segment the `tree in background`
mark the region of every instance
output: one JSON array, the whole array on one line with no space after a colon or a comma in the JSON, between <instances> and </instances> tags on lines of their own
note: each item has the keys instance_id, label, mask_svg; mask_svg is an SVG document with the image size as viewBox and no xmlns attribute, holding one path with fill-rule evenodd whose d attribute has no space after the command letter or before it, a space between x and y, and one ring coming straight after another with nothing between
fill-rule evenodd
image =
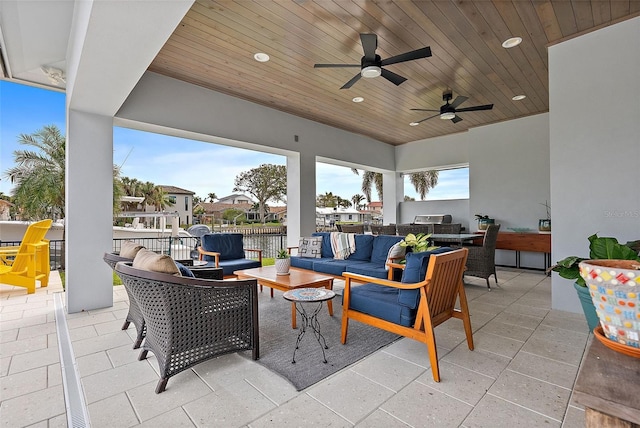
<instances>
[{"instance_id":1,"label":"tree in background","mask_svg":"<svg viewBox=\"0 0 640 428\"><path fill-rule=\"evenodd\" d=\"M233 208L230 208L223 211L222 218L228 221L229 222L233 222L235 226L237 219L243 216L244 212L241 210Z\"/></svg>"},{"instance_id":2,"label":"tree in background","mask_svg":"<svg viewBox=\"0 0 640 428\"><path fill-rule=\"evenodd\" d=\"M264 220L263 214L264 208L269 200L276 201L285 201L287 188L286 167L282 165L262 164L262 165L240 174L235 178L233 191L244 192L248 193L257 199L260 208L258 212L260 216L260 220Z\"/></svg>"},{"instance_id":3,"label":"tree in background","mask_svg":"<svg viewBox=\"0 0 640 428\"><path fill-rule=\"evenodd\" d=\"M342 198L338 196L337 199L337 206L339 207L348 208L352 205L351 201Z\"/></svg>"},{"instance_id":4,"label":"tree in background","mask_svg":"<svg viewBox=\"0 0 640 428\"><path fill-rule=\"evenodd\" d=\"M214 193L209 193L207 197L208 197L210 203L213 203L215 199L218 199L217 195Z\"/></svg>"},{"instance_id":5,"label":"tree in background","mask_svg":"<svg viewBox=\"0 0 640 428\"><path fill-rule=\"evenodd\" d=\"M318 207L325 208L336 207L337 205L337 199L338 197L331 192L325 192L325 194L317 195L316 200L316 206Z\"/></svg>"},{"instance_id":6,"label":"tree in background","mask_svg":"<svg viewBox=\"0 0 640 428\"><path fill-rule=\"evenodd\" d=\"M359 194L356 194L351 197L351 199L353 206L357 209L358 209L362 206L362 202L366 199L365 198L363 195Z\"/></svg>"},{"instance_id":7,"label":"tree in background","mask_svg":"<svg viewBox=\"0 0 640 428\"><path fill-rule=\"evenodd\" d=\"M409 174L410 180L415 189L419 194L423 201L430 189L436 186L438 181L439 172L435 170L429 170ZM362 190L365 194L368 202L371 202L371 195L372 187L375 186L377 192L381 202L383 199L383 177L382 173L377 173L369 171L364 171L362 177ZM353 172L359 176L359 170L351 168Z\"/></svg>"}]
</instances>

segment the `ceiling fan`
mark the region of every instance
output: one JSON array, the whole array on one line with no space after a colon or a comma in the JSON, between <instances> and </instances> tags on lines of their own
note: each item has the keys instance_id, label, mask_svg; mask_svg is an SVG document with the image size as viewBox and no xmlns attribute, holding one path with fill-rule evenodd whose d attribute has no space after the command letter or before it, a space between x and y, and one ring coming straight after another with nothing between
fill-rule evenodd
<instances>
[{"instance_id":1,"label":"ceiling fan","mask_svg":"<svg viewBox=\"0 0 640 428\"><path fill-rule=\"evenodd\" d=\"M360 33L360 36L364 53L360 64L315 64L313 68L333 68L360 67L361 71L339 89L348 89L362 77L371 78L381 76L398 86L408 79L381 67L384 66L429 57L432 55L430 47L426 47L398 55L382 60L380 56L375 53L377 46L377 35Z\"/></svg>"},{"instance_id":2,"label":"ceiling fan","mask_svg":"<svg viewBox=\"0 0 640 428\"><path fill-rule=\"evenodd\" d=\"M483 105L457 109L457 107L469 98L465 96L457 96L455 100L449 105L449 101L453 98L451 90L445 90L443 93L443 100L445 103L439 110L425 109L410 109L413 111L418 111L437 112L439 113L434 115L413 123L418 124L429 119L439 116L442 120L450 119L454 124L463 120L456 113L473 111L490 110L493 108L493 104Z\"/></svg>"}]
</instances>

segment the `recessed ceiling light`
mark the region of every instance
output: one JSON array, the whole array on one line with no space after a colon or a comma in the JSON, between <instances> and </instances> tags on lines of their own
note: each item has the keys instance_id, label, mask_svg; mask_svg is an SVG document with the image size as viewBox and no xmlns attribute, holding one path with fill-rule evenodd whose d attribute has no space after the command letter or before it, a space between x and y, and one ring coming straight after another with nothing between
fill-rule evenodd
<instances>
[{"instance_id":1,"label":"recessed ceiling light","mask_svg":"<svg viewBox=\"0 0 640 428\"><path fill-rule=\"evenodd\" d=\"M520 94L522 95L517 95L512 97L512 100L517 101L522 100L526 98L526 95L524 95Z\"/></svg>"},{"instance_id":2,"label":"recessed ceiling light","mask_svg":"<svg viewBox=\"0 0 640 428\"><path fill-rule=\"evenodd\" d=\"M254 55L254 59L259 62L265 62L269 61L270 58L268 54L264 53L257 53L255 54Z\"/></svg>"},{"instance_id":3,"label":"recessed ceiling light","mask_svg":"<svg viewBox=\"0 0 640 428\"><path fill-rule=\"evenodd\" d=\"M355 97L351 100L355 103L360 103L364 101L364 98L362 97Z\"/></svg>"},{"instance_id":4,"label":"recessed ceiling light","mask_svg":"<svg viewBox=\"0 0 640 428\"><path fill-rule=\"evenodd\" d=\"M506 40L502 43L502 47L505 48L511 48L517 46L522 42L522 38L520 37L513 37Z\"/></svg>"},{"instance_id":5,"label":"recessed ceiling light","mask_svg":"<svg viewBox=\"0 0 640 428\"><path fill-rule=\"evenodd\" d=\"M413 126L417 126L420 124L417 122L412 122L408 125Z\"/></svg>"}]
</instances>

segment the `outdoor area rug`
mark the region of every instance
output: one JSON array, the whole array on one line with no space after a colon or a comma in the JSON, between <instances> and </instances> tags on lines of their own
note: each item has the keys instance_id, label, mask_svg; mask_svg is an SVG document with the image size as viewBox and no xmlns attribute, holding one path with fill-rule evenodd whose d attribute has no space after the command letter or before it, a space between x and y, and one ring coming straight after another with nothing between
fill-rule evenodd
<instances>
[{"instance_id":1,"label":"outdoor area rug","mask_svg":"<svg viewBox=\"0 0 640 428\"><path fill-rule=\"evenodd\" d=\"M342 297L338 294L333 300L334 317L329 317L325 302L318 317L321 333L325 337L328 347L325 351L327 363L323 363L322 350L310 328L306 332L296 353L296 364L291 363L297 337L301 327L301 316L297 314L297 329L291 329L291 315L290 302L284 299L281 292L274 290L274 298L269 297L270 289L265 287L263 292L259 293L259 305L260 358L257 362L287 379L300 391L312 385L345 367L358 361L377 350L397 340L400 336L354 321L350 321L346 345L340 344L342 305ZM308 315L316 308L317 303L305 303ZM251 352L242 352L241 355L250 358Z\"/></svg>"}]
</instances>

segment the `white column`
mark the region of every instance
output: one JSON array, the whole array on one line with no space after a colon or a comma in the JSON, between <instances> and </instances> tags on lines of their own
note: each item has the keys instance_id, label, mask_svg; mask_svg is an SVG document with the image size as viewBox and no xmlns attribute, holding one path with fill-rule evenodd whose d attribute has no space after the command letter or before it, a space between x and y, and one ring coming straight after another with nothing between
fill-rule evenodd
<instances>
[{"instance_id":1,"label":"white column","mask_svg":"<svg viewBox=\"0 0 640 428\"><path fill-rule=\"evenodd\" d=\"M111 269L102 259L104 252L112 252L113 184L113 119L110 117L72 110L67 110L66 165L66 205L65 210L66 246L65 250L66 264L66 294L68 313L113 306L113 290Z\"/></svg>"},{"instance_id":2,"label":"white column","mask_svg":"<svg viewBox=\"0 0 640 428\"><path fill-rule=\"evenodd\" d=\"M402 174L391 171L383 173L383 224L397 223L400 216L399 210L400 204L404 199L404 183Z\"/></svg>"},{"instance_id":3,"label":"white column","mask_svg":"<svg viewBox=\"0 0 640 428\"><path fill-rule=\"evenodd\" d=\"M300 236L310 236L315 230L315 212L316 170L316 160L314 155L306 154L291 154L287 156L287 241L289 246L297 246Z\"/></svg>"}]
</instances>

